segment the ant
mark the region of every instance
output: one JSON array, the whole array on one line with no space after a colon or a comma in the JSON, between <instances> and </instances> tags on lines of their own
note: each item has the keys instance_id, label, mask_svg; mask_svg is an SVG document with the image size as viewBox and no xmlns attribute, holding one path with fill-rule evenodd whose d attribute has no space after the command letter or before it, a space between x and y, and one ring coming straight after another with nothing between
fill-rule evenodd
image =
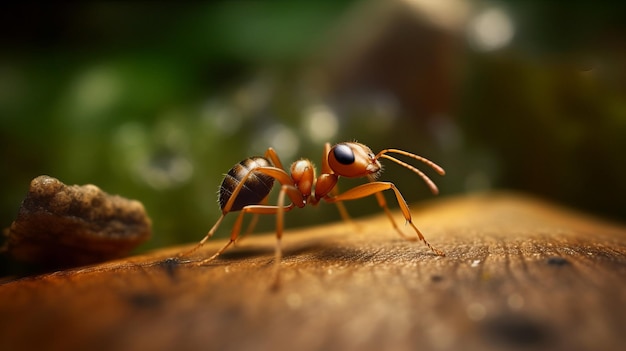
<instances>
[{"instance_id":1,"label":"ant","mask_svg":"<svg viewBox=\"0 0 626 351\"><path fill-rule=\"evenodd\" d=\"M322 200L328 203L335 203L344 219L350 220L342 201L359 199L372 195L376 196L379 205L384 210L396 231L407 240L421 240L437 255L445 257L445 253L433 247L413 223L407 203L397 188L393 183L376 180L382 171L382 166L378 159L384 158L394 162L412 171L421 177L434 195L438 195L438 188L430 178L413 166L387 154L392 153L403 155L425 163L441 175L445 175L443 168L423 157L398 149L386 149L374 154L368 146L357 142L342 142L331 147L329 143L325 144L322 160L321 174L317 178L314 166L309 159L301 159L293 163L288 174L274 149L269 147L263 157L257 156L247 158L237 164L226 174L219 191L219 202L222 212L221 216L203 239L194 248L181 255L185 256L199 249L215 232L226 215L231 212L240 211L232 229L229 242L212 256L200 262L201 265L213 260L221 254L237 240L242 226L244 214L275 214L277 219L276 227L275 272L278 272L278 267L282 257L281 242L283 231L284 213L297 207L302 208L308 204L316 205ZM390 189L394 192L404 218L417 234L417 238L407 236L400 230L392 216L382 192ZM366 177L369 182L355 187L339 194L336 186L340 176L350 178ZM281 184L277 205L267 205L267 199L275 180ZM285 196L291 200L291 204L285 205ZM254 218L249 230L254 224Z\"/></svg>"}]
</instances>

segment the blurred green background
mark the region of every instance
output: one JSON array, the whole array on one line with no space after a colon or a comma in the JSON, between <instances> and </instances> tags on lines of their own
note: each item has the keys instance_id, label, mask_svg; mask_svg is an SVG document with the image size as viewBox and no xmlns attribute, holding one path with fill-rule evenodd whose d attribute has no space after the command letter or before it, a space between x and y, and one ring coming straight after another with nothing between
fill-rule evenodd
<instances>
[{"instance_id":1,"label":"blurred green background","mask_svg":"<svg viewBox=\"0 0 626 351\"><path fill-rule=\"evenodd\" d=\"M398 0L394 1L297 1L147 2L103 2L2 5L0 16L0 131L2 160L0 218L3 228L11 224L32 178L45 173L69 184L96 184L107 192L142 201L153 221L153 237L141 250L200 240L218 217L217 191L224 173L241 160L274 146L285 164L306 156L319 166L324 143L357 139L376 151L391 146L429 157L449 172L444 178L421 166L440 187L442 196L499 188L522 190L617 221L626 221L626 87L625 4L596 2L491 1L487 2ZM409 203L432 198L427 189L413 173L389 163L382 178L395 182ZM289 228L339 219L334 206L323 205L293 212L286 217ZM347 203L350 213L357 216L379 211L373 198ZM272 230L274 218L263 218L258 230ZM218 235L225 236L235 216L230 216ZM360 181L347 180L339 184L343 190Z\"/></svg>"}]
</instances>

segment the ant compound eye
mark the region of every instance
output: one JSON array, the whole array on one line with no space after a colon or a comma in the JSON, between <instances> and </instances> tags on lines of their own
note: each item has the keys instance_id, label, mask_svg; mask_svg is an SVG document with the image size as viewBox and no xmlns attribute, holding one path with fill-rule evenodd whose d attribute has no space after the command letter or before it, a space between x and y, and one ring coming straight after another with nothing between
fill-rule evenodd
<instances>
[{"instance_id":1,"label":"ant compound eye","mask_svg":"<svg viewBox=\"0 0 626 351\"><path fill-rule=\"evenodd\" d=\"M355 162L355 157L354 153L350 147L344 144L339 144L334 147L334 148L333 152L336 160L340 163L344 165L349 165Z\"/></svg>"}]
</instances>

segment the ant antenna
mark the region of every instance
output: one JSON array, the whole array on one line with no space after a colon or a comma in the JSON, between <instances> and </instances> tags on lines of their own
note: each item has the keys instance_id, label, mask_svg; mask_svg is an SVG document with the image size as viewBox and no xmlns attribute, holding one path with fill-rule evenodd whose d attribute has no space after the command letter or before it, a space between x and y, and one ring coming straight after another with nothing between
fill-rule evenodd
<instances>
[{"instance_id":1,"label":"ant antenna","mask_svg":"<svg viewBox=\"0 0 626 351\"><path fill-rule=\"evenodd\" d=\"M402 150L396 149L384 149L378 153L375 157L375 159L384 158L392 161L410 170L420 176L435 196L439 193L438 187L436 185L428 176L418 169L411 165L386 154L390 152L393 153L397 153L417 160L422 162L426 164L436 171L440 175L445 175L445 170L441 167L433 162L425 158Z\"/></svg>"}]
</instances>

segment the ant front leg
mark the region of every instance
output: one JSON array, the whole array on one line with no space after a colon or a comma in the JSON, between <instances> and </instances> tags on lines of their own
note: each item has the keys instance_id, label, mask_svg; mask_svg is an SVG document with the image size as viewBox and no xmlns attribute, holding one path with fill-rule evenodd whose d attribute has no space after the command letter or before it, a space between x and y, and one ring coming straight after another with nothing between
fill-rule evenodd
<instances>
[{"instance_id":1,"label":"ant front leg","mask_svg":"<svg viewBox=\"0 0 626 351\"><path fill-rule=\"evenodd\" d=\"M382 208L389 219L393 227L400 236L407 240L412 241L418 240L414 237L407 236L398 226L392 214L387 205L386 199L381 192L377 192L374 194L377 200L379 206ZM372 176L368 176L368 180L371 182L376 182ZM424 236L419 235L420 239Z\"/></svg>"},{"instance_id":2,"label":"ant front leg","mask_svg":"<svg viewBox=\"0 0 626 351\"><path fill-rule=\"evenodd\" d=\"M414 230L420 239L436 254L440 256L445 256L444 252L433 247L414 224L407 204L400 192L394 184L390 182L381 182L377 181L361 185L351 189L343 193L333 197L326 197L325 200L330 203L334 203L344 201L358 199L372 195L374 195L382 197L382 192L391 189L393 190L404 217ZM389 215L395 228L399 231L390 214ZM384 203L384 208L386 208L386 203Z\"/></svg>"}]
</instances>

